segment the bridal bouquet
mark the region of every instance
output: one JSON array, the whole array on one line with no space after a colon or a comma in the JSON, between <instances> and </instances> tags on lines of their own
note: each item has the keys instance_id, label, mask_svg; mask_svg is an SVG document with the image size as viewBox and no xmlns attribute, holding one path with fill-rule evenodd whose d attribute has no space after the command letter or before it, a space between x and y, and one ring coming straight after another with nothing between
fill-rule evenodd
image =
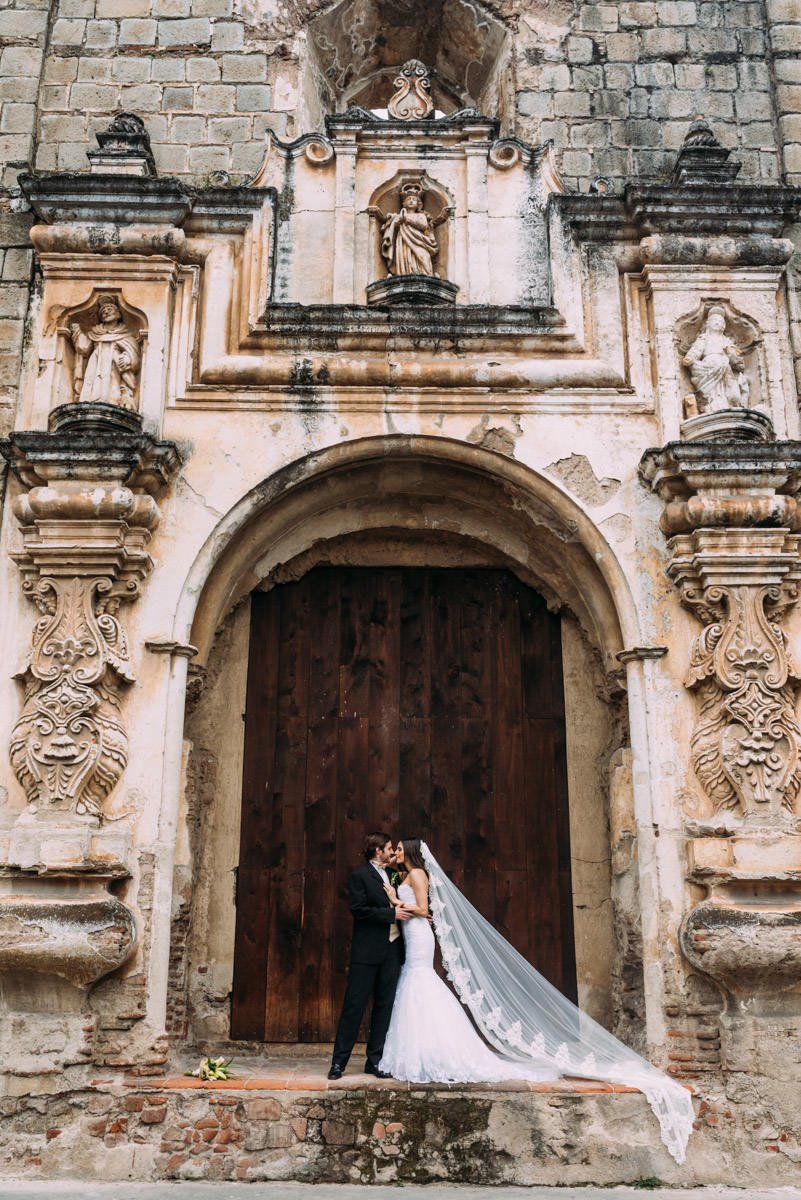
<instances>
[{"instance_id":1,"label":"bridal bouquet","mask_svg":"<svg viewBox=\"0 0 801 1200\"><path fill-rule=\"evenodd\" d=\"M217 1057L205 1056L200 1062L197 1068L187 1074L205 1081L227 1080L232 1077L229 1068L233 1060L231 1059L225 1060L222 1056Z\"/></svg>"}]
</instances>

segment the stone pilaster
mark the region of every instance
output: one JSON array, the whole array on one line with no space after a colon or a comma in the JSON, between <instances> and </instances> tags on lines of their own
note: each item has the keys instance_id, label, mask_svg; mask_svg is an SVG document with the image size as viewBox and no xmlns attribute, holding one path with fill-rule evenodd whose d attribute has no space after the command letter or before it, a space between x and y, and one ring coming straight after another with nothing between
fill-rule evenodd
<instances>
[{"instance_id":1,"label":"stone pilaster","mask_svg":"<svg viewBox=\"0 0 801 1200\"><path fill-rule=\"evenodd\" d=\"M0 971L21 969L60 978L78 987L88 985L125 962L136 944L135 916L107 887L129 875L129 834L104 823L104 804L125 770L128 754L123 698L134 677L123 617L124 607L134 601L152 566L147 544L161 517L156 498L169 484L181 461L174 445L143 434L141 416L110 404L72 404L52 411L49 432L17 432L0 444L0 450L22 487L12 504L22 535L22 550L14 555L23 577L23 590L38 610L28 662L19 677L24 689L23 706L11 736L10 762L29 802L11 832L9 855L0 880Z\"/></svg>"},{"instance_id":2,"label":"stone pilaster","mask_svg":"<svg viewBox=\"0 0 801 1200\"><path fill-rule=\"evenodd\" d=\"M688 824L688 879L707 893L684 919L679 940L686 958L694 967L713 978L730 997L748 997L753 1018L801 980L801 838L797 830L801 771L801 732L796 709L801 679L789 645L785 621L798 600L801 575L801 511L801 447L800 443L726 440L673 443L646 453L640 467L641 478L666 502L661 522L671 552L667 569L685 605L702 624L689 653L686 686L697 696L698 712L689 754L704 795L707 817ZM735 1066L742 1040L730 1037L728 1066Z\"/></svg>"}]
</instances>

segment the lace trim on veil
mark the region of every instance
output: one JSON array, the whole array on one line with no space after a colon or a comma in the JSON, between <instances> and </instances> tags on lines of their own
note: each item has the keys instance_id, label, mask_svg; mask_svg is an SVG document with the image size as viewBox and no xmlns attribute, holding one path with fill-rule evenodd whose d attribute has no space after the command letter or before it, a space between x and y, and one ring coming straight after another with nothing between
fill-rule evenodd
<instances>
[{"instance_id":1,"label":"lace trim on veil","mask_svg":"<svg viewBox=\"0 0 801 1200\"><path fill-rule=\"evenodd\" d=\"M677 1163L683 1163L694 1118L691 1097L687 1089L635 1053L558 992L486 921L442 870L426 844L421 846L429 877L430 906L446 972L460 999L489 1043L506 1059L554 1069L557 1073L635 1087L644 1094L659 1123L662 1140Z\"/></svg>"}]
</instances>

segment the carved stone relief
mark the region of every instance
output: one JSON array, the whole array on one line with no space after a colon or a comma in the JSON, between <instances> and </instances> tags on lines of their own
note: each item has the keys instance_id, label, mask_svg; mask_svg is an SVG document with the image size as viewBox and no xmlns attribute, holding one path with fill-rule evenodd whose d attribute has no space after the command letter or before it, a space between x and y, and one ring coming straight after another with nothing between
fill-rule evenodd
<instances>
[{"instance_id":1,"label":"carved stone relief","mask_svg":"<svg viewBox=\"0 0 801 1200\"><path fill-rule=\"evenodd\" d=\"M696 773L714 810L734 810L752 823L792 819L801 785L801 729L795 712L801 677L789 651L782 620L797 601L801 576L801 536L794 531L798 526L799 462L778 443L697 443L675 443L647 454L641 466L642 478L668 502L661 524L669 538L670 560L666 570L679 589L682 601L703 624L692 646L685 685L698 697L698 717L690 748Z\"/></svg>"},{"instance_id":2,"label":"carved stone relief","mask_svg":"<svg viewBox=\"0 0 801 1200\"><path fill-rule=\"evenodd\" d=\"M24 550L15 556L24 577L23 589L42 614L34 626L30 658L19 677L24 685L23 710L11 734L11 764L33 811L63 811L99 819L104 802L127 764L127 738L120 707L125 687L133 681L126 635L119 617L121 605L136 600L141 582L153 567L146 546L160 515L152 493L165 485L180 464L174 445L142 435L140 417L109 405L85 403L65 406L52 413L50 433L14 433L0 448L27 489L15 502L14 510L23 532Z\"/></svg>"},{"instance_id":3,"label":"carved stone relief","mask_svg":"<svg viewBox=\"0 0 801 1200\"><path fill-rule=\"evenodd\" d=\"M420 181L412 180L403 184L400 189L400 208L398 212L388 214L381 224L381 253L386 263L388 274L394 276L416 274L435 275L434 262L439 250L435 228L447 219L450 210L443 209L434 221L423 207L424 190Z\"/></svg>"},{"instance_id":4,"label":"carved stone relief","mask_svg":"<svg viewBox=\"0 0 801 1200\"><path fill-rule=\"evenodd\" d=\"M760 335L755 325L742 315L731 312L721 303L706 303L677 324L677 347L681 364L693 389L684 396L684 414L687 419L703 414L752 407L759 402L759 380L754 352L760 340Z\"/></svg>"},{"instance_id":5,"label":"carved stone relief","mask_svg":"<svg viewBox=\"0 0 801 1200\"><path fill-rule=\"evenodd\" d=\"M133 410L137 408L145 329L137 328L132 315L125 313L120 299L112 293L102 293L91 306L61 320L59 331L68 341L72 350L71 367L73 400L85 403L109 403Z\"/></svg>"},{"instance_id":6,"label":"carved stone relief","mask_svg":"<svg viewBox=\"0 0 801 1200\"><path fill-rule=\"evenodd\" d=\"M127 765L127 737L119 711L123 685L133 682L125 634L116 614L121 603L136 598L137 590L129 581L117 586L107 577L62 579L44 575L25 589L43 616L34 626L32 654L26 670L19 676L25 684L25 705L12 733L10 748L11 764L34 809L62 809L100 817L103 802Z\"/></svg>"},{"instance_id":7,"label":"carved stone relief","mask_svg":"<svg viewBox=\"0 0 801 1200\"><path fill-rule=\"evenodd\" d=\"M417 120L426 118L432 115L434 108L431 98L431 80L429 71L425 64L415 58L404 63L395 81L396 90L389 102L387 111L390 117L400 120Z\"/></svg>"},{"instance_id":8,"label":"carved stone relief","mask_svg":"<svg viewBox=\"0 0 801 1200\"><path fill-rule=\"evenodd\" d=\"M701 620L703 628L693 643L685 685L698 696L698 720L690 743L694 770L716 810L734 809L753 819L770 819L783 811L792 816L801 784L801 732L795 712L801 678L789 652L781 620L797 600L801 565L798 536L767 530L755 543L748 530L744 537L718 530L699 530L693 536L674 539L669 574L680 586L683 603ZM748 575L758 570L760 557L767 573L772 574L773 556L787 557L788 574L783 581L756 587ZM714 572L724 554L732 563L739 559L740 582L734 582L735 571L730 566L728 583L717 583Z\"/></svg>"}]
</instances>

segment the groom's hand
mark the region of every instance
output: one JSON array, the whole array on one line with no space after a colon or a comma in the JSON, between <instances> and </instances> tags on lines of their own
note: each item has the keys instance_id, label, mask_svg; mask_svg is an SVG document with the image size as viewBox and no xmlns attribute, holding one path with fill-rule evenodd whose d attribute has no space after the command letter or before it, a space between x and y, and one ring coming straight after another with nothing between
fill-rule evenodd
<instances>
[{"instance_id":1,"label":"groom's hand","mask_svg":"<svg viewBox=\"0 0 801 1200\"><path fill-rule=\"evenodd\" d=\"M400 904L395 910L396 920L401 921L409 920L413 914Z\"/></svg>"}]
</instances>

